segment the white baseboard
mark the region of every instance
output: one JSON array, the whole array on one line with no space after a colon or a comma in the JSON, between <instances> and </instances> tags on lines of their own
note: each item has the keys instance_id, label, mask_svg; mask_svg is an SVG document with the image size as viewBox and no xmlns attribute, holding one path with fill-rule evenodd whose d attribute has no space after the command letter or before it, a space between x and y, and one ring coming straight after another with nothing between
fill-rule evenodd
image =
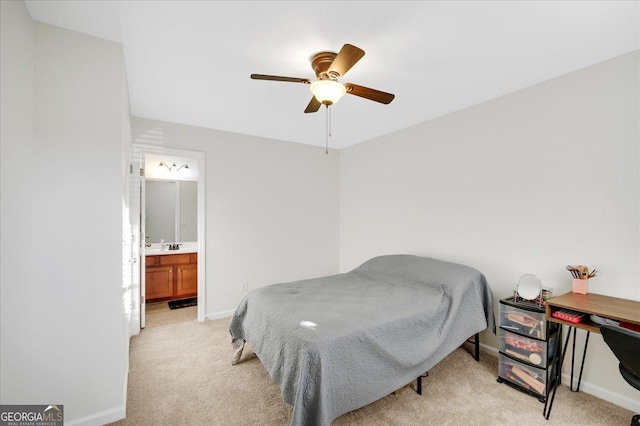
<instances>
[{"instance_id":1,"label":"white baseboard","mask_svg":"<svg viewBox=\"0 0 640 426\"><path fill-rule=\"evenodd\" d=\"M630 397L612 392L609 390L588 382L583 379L580 385L580 390L604 400L637 413L640 413L640 400L630 398ZM562 373L562 383L568 386L570 382L570 374ZM577 388L577 377L574 377L574 389Z\"/></svg>"},{"instance_id":2,"label":"white baseboard","mask_svg":"<svg viewBox=\"0 0 640 426\"><path fill-rule=\"evenodd\" d=\"M230 317L234 314L235 310L231 310L227 311L223 311L209 314L206 314L206 319L212 320L225 318Z\"/></svg>"},{"instance_id":3,"label":"white baseboard","mask_svg":"<svg viewBox=\"0 0 640 426\"><path fill-rule=\"evenodd\" d=\"M640 401L631 398L590 383L583 378L580 386L580 390L596 397L637 413L640 413ZM481 343L481 348L498 356L498 349ZM562 384L570 384L570 374L562 373ZM574 377L574 388L577 388L577 378Z\"/></svg>"},{"instance_id":4,"label":"white baseboard","mask_svg":"<svg viewBox=\"0 0 640 426\"><path fill-rule=\"evenodd\" d=\"M125 405L120 407L117 407L87 416L68 421L65 418L64 424L70 426L80 425L85 426L104 425L126 418L126 409Z\"/></svg>"},{"instance_id":5,"label":"white baseboard","mask_svg":"<svg viewBox=\"0 0 640 426\"><path fill-rule=\"evenodd\" d=\"M494 356L498 357L499 351L498 353L498 349L483 343L480 343L481 350L482 349L483 349L488 352L492 352L494 355Z\"/></svg>"}]
</instances>

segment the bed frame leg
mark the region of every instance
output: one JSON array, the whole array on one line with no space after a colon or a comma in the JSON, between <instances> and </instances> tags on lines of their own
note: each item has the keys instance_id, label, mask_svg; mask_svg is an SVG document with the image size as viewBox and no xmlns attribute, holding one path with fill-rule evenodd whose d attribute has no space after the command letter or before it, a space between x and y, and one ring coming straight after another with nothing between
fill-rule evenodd
<instances>
[{"instance_id":1,"label":"bed frame leg","mask_svg":"<svg viewBox=\"0 0 640 426\"><path fill-rule=\"evenodd\" d=\"M468 339L467 342L474 344L474 352L475 352L474 356L475 360L479 362L480 360L480 356L479 337L479 333L476 333L473 337Z\"/></svg>"},{"instance_id":2,"label":"bed frame leg","mask_svg":"<svg viewBox=\"0 0 640 426\"><path fill-rule=\"evenodd\" d=\"M428 377L428 372L426 372L426 373L420 376L416 379L416 392L420 395L422 395L422 378L424 377Z\"/></svg>"},{"instance_id":3,"label":"bed frame leg","mask_svg":"<svg viewBox=\"0 0 640 426\"><path fill-rule=\"evenodd\" d=\"M480 360L480 356L479 337L479 333L476 333L474 338L475 354L475 359L478 363Z\"/></svg>"}]
</instances>

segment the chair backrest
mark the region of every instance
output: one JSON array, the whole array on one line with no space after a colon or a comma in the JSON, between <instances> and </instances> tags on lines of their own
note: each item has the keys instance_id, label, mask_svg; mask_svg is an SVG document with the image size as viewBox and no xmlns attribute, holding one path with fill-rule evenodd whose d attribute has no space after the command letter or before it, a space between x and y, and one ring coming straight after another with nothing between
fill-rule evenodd
<instances>
[{"instance_id":1,"label":"chair backrest","mask_svg":"<svg viewBox=\"0 0 640 426\"><path fill-rule=\"evenodd\" d=\"M640 380L640 333L617 326L609 325L604 325L599 329L605 341L620 362L621 366L637 380Z\"/></svg>"}]
</instances>

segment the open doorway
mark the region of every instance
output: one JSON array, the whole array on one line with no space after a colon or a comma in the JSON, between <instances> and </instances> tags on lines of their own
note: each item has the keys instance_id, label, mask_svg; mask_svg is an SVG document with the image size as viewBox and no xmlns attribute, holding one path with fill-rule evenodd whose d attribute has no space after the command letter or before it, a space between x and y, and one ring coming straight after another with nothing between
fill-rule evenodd
<instances>
[{"instance_id":1,"label":"open doorway","mask_svg":"<svg viewBox=\"0 0 640 426\"><path fill-rule=\"evenodd\" d=\"M134 145L132 152L132 168L140 173L133 173L130 193L131 219L133 240L132 257L138 259L139 268L134 268L132 279L133 287L132 297L133 307L130 327L136 334L147 325L146 313L152 310L155 315L159 309L176 318L192 315L200 321L205 321L205 228L204 207L205 203L204 178L204 153L171 149L160 146ZM169 313L168 304L188 306L192 297L198 306L175 309L175 313Z\"/></svg>"}]
</instances>

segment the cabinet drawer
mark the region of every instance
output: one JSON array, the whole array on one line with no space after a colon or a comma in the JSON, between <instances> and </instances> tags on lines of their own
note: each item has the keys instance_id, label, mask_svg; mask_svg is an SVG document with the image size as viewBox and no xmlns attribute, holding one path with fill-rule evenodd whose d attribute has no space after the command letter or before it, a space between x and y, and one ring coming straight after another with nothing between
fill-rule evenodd
<instances>
[{"instance_id":1,"label":"cabinet drawer","mask_svg":"<svg viewBox=\"0 0 640 426\"><path fill-rule=\"evenodd\" d=\"M179 264L186 264L190 263L191 254L188 253L184 254L166 255L160 256L160 265Z\"/></svg>"},{"instance_id":2,"label":"cabinet drawer","mask_svg":"<svg viewBox=\"0 0 640 426\"><path fill-rule=\"evenodd\" d=\"M499 330L500 346L500 352L508 354L513 358L520 359L528 363L544 368L551 359L554 352L557 333L553 335L548 344L547 342L522 336L500 328Z\"/></svg>"},{"instance_id":3,"label":"cabinet drawer","mask_svg":"<svg viewBox=\"0 0 640 426\"><path fill-rule=\"evenodd\" d=\"M547 381L546 370L542 368L537 368L526 365L510 358L500 353L499 358L499 375L500 377L536 394L546 397L547 387Z\"/></svg>"},{"instance_id":4,"label":"cabinet drawer","mask_svg":"<svg viewBox=\"0 0 640 426\"><path fill-rule=\"evenodd\" d=\"M545 340L546 338L546 333L545 312L538 313L518 308L503 304L500 304L500 322L501 327L520 334L538 339Z\"/></svg>"}]
</instances>

